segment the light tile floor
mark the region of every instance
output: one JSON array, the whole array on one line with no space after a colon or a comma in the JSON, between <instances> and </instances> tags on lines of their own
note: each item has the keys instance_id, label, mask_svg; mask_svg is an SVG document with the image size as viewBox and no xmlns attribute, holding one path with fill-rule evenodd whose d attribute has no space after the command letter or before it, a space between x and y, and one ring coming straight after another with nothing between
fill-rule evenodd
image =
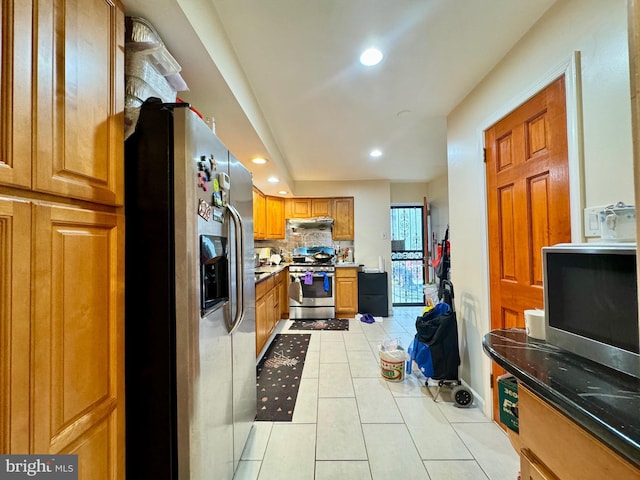
<instances>
[{"instance_id":1,"label":"light tile floor","mask_svg":"<svg viewBox=\"0 0 640 480\"><path fill-rule=\"evenodd\" d=\"M383 340L398 338L405 347L409 345L415 333L415 320L422 309L415 307L394 308L392 317L385 317L381 323L366 324L351 318L349 332L323 331L314 332L298 331L290 333L311 333L312 337L306 359L292 422L255 422L234 480L425 480L516 480L519 468L519 461L505 433L474 406L465 409L454 407L445 393L435 403L426 391L423 378L408 374L403 382L389 382L381 378L377 355L379 345ZM286 335L291 321L280 321L279 332Z\"/></svg>"}]
</instances>

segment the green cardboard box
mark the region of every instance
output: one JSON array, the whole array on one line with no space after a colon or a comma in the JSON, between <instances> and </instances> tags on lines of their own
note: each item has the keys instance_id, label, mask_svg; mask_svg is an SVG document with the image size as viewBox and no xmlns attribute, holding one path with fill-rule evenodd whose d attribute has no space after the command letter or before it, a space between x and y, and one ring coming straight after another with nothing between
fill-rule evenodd
<instances>
[{"instance_id":1,"label":"green cardboard box","mask_svg":"<svg viewBox=\"0 0 640 480\"><path fill-rule=\"evenodd\" d=\"M500 421L510 429L515 432L519 432L518 418L517 415L518 391L518 387L516 379L511 375L506 375L498 378L500 412Z\"/></svg>"}]
</instances>

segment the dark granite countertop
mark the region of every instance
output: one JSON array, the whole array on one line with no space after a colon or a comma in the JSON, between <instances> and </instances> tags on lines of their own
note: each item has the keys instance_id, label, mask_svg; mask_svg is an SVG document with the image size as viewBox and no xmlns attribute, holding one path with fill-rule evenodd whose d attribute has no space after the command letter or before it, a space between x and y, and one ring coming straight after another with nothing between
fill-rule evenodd
<instances>
[{"instance_id":1,"label":"dark granite countertop","mask_svg":"<svg viewBox=\"0 0 640 480\"><path fill-rule=\"evenodd\" d=\"M483 349L496 363L515 376L517 380L584 428L627 460L640 468L640 379L616 371L558 348L546 342L529 338L523 329L494 330L483 337Z\"/></svg>"}]
</instances>

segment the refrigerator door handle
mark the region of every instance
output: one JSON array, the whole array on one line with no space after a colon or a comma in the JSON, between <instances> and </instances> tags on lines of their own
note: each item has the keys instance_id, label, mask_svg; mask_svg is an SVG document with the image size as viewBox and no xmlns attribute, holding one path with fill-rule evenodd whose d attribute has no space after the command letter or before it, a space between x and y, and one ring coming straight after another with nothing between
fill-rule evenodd
<instances>
[{"instance_id":1,"label":"refrigerator door handle","mask_svg":"<svg viewBox=\"0 0 640 480\"><path fill-rule=\"evenodd\" d=\"M244 229L241 216L236 209L232 205L228 205L227 210L234 226L235 234L235 257L234 261L236 274L236 312L235 317L228 329L230 335L237 329L244 319L245 314L244 291Z\"/></svg>"}]
</instances>

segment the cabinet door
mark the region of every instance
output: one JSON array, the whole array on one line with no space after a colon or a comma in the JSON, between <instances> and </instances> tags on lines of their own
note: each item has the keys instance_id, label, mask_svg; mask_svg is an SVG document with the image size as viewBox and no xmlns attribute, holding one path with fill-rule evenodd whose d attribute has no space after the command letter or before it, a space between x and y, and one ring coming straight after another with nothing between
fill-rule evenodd
<instances>
[{"instance_id":1,"label":"cabinet door","mask_svg":"<svg viewBox=\"0 0 640 480\"><path fill-rule=\"evenodd\" d=\"M289 277L288 269L286 268L279 274L280 276L280 318L289 318L289 299L288 295Z\"/></svg>"},{"instance_id":2,"label":"cabinet door","mask_svg":"<svg viewBox=\"0 0 640 480\"><path fill-rule=\"evenodd\" d=\"M39 191L111 205L123 205L123 169L124 147L123 139L124 103L124 14L120 3L102 0L87 0L76 2L38 0L33 2L37 16L35 23L37 43L36 47L37 57L36 132L33 166L34 175L33 188Z\"/></svg>"},{"instance_id":3,"label":"cabinet door","mask_svg":"<svg viewBox=\"0 0 640 480\"><path fill-rule=\"evenodd\" d=\"M256 356L258 356L264 346L267 337L266 332L268 329L266 325L268 321L269 317L267 310L266 302L266 298L263 296L256 300Z\"/></svg>"},{"instance_id":4,"label":"cabinet door","mask_svg":"<svg viewBox=\"0 0 640 480\"><path fill-rule=\"evenodd\" d=\"M124 478L124 267L124 221L120 215L72 208L36 205L34 209L33 309L32 396L32 451L39 453L73 453L79 455L79 467L83 478L110 480Z\"/></svg>"},{"instance_id":5,"label":"cabinet door","mask_svg":"<svg viewBox=\"0 0 640 480\"><path fill-rule=\"evenodd\" d=\"M265 196L258 190L254 188L253 191L253 199L254 233L254 239L262 239L266 238L266 213Z\"/></svg>"},{"instance_id":6,"label":"cabinet door","mask_svg":"<svg viewBox=\"0 0 640 480\"><path fill-rule=\"evenodd\" d=\"M322 216L332 216L332 198L315 198L311 200L311 217Z\"/></svg>"},{"instance_id":7,"label":"cabinet door","mask_svg":"<svg viewBox=\"0 0 640 480\"><path fill-rule=\"evenodd\" d=\"M0 197L0 306L0 375L0 452L8 454L23 454L29 452L29 374L30 352L30 269L31 221L31 207L27 202Z\"/></svg>"},{"instance_id":8,"label":"cabinet door","mask_svg":"<svg viewBox=\"0 0 640 480\"><path fill-rule=\"evenodd\" d=\"M266 237L270 239L285 239L285 234L284 203L284 199L279 197L266 196L267 226L267 233Z\"/></svg>"},{"instance_id":9,"label":"cabinet door","mask_svg":"<svg viewBox=\"0 0 640 480\"><path fill-rule=\"evenodd\" d=\"M353 197L346 197L344 198L335 198L333 201L333 208L334 226L332 236L334 240L354 240L354 208Z\"/></svg>"},{"instance_id":10,"label":"cabinet door","mask_svg":"<svg viewBox=\"0 0 640 480\"><path fill-rule=\"evenodd\" d=\"M356 269L348 268L336 268L336 314L347 315L355 315L358 310L358 285Z\"/></svg>"},{"instance_id":11,"label":"cabinet door","mask_svg":"<svg viewBox=\"0 0 640 480\"><path fill-rule=\"evenodd\" d=\"M286 200L285 204L286 208L286 218L307 218L311 217L311 199L307 198L291 198Z\"/></svg>"},{"instance_id":12,"label":"cabinet door","mask_svg":"<svg viewBox=\"0 0 640 480\"><path fill-rule=\"evenodd\" d=\"M32 3L24 0L9 0L0 3L0 10L2 14L2 26L0 26L0 55L3 59L0 63L0 132L1 141L0 146L0 184L9 184L28 188L31 184L31 158L32 106L31 102L32 32Z\"/></svg>"}]
</instances>

